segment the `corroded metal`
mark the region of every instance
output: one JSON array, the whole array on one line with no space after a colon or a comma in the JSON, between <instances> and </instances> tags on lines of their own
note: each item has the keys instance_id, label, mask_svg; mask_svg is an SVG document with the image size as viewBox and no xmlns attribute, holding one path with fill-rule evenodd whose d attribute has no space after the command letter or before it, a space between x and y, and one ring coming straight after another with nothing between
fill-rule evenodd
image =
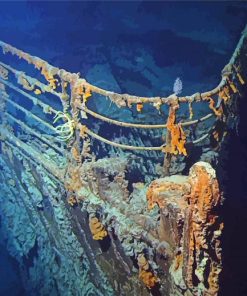
<instances>
[{"instance_id":1,"label":"corroded metal","mask_svg":"<svg viewBox=\"0 0 247 296\"><path fill-rule=\"evenodd\" d=\"M34 277L43 268L48 277L42 291L43 295L53 294L53 289L61 291L68 286L72 295L148 295L158 290L165 295L218 295L219 277L222 268L221 249L221 233L224 225L219 213L223 197L214 168L207 162L197 162L191 168L188 176L182 176L174 173L174 166L180 174L186 164L186 157L191 157L195 145L200 144L202 148L205 143L213 150L220 151L232 119L231 109L238 99L246 80L246 70L242 65L246 50L246 34L245 30L228 65L223 69L221 81L217 87L210 91L185 97L178 97L173 94L166 98L158 97L149 98L115 93L93 86L76 74L54 67L42 59L30 55L0 41L3 51L23 59L35 67L42 78L33 78L25 73L1 62L0 66L1 152L0 163L4 170L0 175L1 183L10 185L4 188L8 206L2 205L6 218L6 226L12 234L10 244L11 254L17 258L30 278L30 291L34 291L43 281ZM138 112L143 112L143 103L152 104L158 111L162 104L168 104L170 112L166 123L157 125L124 122L104 116L88 108L87 103L96 93L109 98L119 107L129 108L136 103ZM123 143L116 139L108 140L93 130L88 114L103 122L122 127L146 129L155 137L154 128L168 129L165 141L161 140L160 146L151 146L154 137L150 137L147 145L135 137L132 129L128 139L122 137ZM191 119L193 112L191 103L205 101L213 112L198 119ZM165 153L165 163L161 174L168 177L158 179L154 162L159 152ZM180 122L176 112L182 103L189 103L190 121ZM37 260L33 260L33 267L26 266L22 256L28 256L37 247ZM114 147L139 151L141 156L112 153ZM14 220L16 210L18 214L18 222L12 230L9 226ZM103 149L107 157L100 159L96 147ZM135 181L137 169L145 182ZM19 191L22 201L12 200L12 196L18 196ZM51 262L45 261L45 254L50 256ZM22 226L27 219L29 227ZM18 245L18 239L27 243ZM19 231L18 223L25 229ZM149 165L150 171L146 169L145 162ZM199 126L207 122L209 126ZM153 161L147 160L151 154ZM26 99L28 104L21 103ZM86 288L82 293L83 284Z\"/></svg>"}]
</instances>

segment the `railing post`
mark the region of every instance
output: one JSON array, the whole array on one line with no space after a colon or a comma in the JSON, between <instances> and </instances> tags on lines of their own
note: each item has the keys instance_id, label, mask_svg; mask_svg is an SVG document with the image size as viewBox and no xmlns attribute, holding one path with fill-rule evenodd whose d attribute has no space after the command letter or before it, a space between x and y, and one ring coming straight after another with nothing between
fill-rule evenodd
<instances>
[{"instance_id":1,"label":"railing post","mask_svg":"<svg viewBox=\"0 0 247 296\"><path fill-rule=\"evenodd\" d=\"M169 114L167 120L167 124L166 138L166 142L165 146L163 150L165 153L163 165L164 171L164 176L169 176L172 157L172 153L171 149L172 143L172 129L176 121L176 111L179 107L178 101L176 96L174 94L174 98L169 105Z\"/></svg>"}]
</instances>

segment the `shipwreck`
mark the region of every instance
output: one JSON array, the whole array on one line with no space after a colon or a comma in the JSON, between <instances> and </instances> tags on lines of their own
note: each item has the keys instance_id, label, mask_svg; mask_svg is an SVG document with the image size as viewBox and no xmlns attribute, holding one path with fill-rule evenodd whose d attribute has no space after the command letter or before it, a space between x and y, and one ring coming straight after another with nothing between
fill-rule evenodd
<instances>
[{"instance_id":1,"label":"shipwreck","mask_svg":"<svg viewBox=\"0 0 247 296\"><path fill-rule=\"evenodd\" d=\"M227 165L226 148L238 132L241 103L246 92L247 66L247 30L245 29L229 62L222 71L219 83L212 90L179 97L179 80L174 88L174 93L166 97L143 97L117 93L97 87L80 77L80 73L71 73L66 70L57 68L45 61L1 41L2 52L0 66L0 109L1 123L0 127L1 149L0 159L1 203L1 223L7 234L7 247L10 254L18 261L28 292L33 295L38 292L42 295L187 295L218 295L224 283L224 245L222 241L226 221L224 209L228 191L223 172ZM142 120L120 121L120 114L128 110L134 114L163 113L164 123ZM109 104L115 108L114 117L106 109ZM198 113L196 107L201 104L204 114Z\"/></svg>"}]
</instances>

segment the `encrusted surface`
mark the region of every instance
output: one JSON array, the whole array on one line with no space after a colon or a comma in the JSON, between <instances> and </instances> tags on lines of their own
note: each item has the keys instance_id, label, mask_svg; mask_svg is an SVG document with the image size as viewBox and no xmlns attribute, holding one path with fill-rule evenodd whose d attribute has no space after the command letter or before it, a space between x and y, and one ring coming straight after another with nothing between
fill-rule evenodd
<instances>
[{"instance_id":1,"label":"encrusted surface","mask_svg":"<svg viewBox=\"0 0 247 296\"><path fill-rule=\"evenodd\" d=\"M161 211L161 223L160 237L169 243L173 250L171 257L173 261L170 268L170 279L173 286L171 293L175 293L177 288L181 295L188 289L192 295L216 295L219 288L219 275L222 268L220 240L223 225L219 216L219 208L222 202L222 198L220 192L214 169L208 163L202 162L198 162L191 167L189 177L181 176L174 176L161 179L152 182L147 192L148 203L154 207L156 203Z\"/></svg>"},{"instance_id":2,"label":"encrusted surface","mask_svg":"<svg viewBox=\"0 0 247 296\"><path fill-rule=\"evenodd\" d=\"M199 159L217 163L221 143L226 135L226 128L230 123L229 108L246 80L238 66L240 50L245 39L244 34L229 64L223 71L221 83L211 91L186 97L177 97L178 91L166 98L150 98L117 94L89 84L77 74L53 67L46 62L0 41L4 53L9 53L26 61L39 70L44 83L6 65L0 67L1 124L0 128L1 148L0 164L3 169L0 175L2 187L1 206L3 232L6 238L9 252L22 266L28 292L33 293L39 289L42 295L58 295L68 290L67 295L146 295L158 293L165 295L217 295L219 288L219 276L222 267L221 256L221 234L223 226L219 213L222 197L213 167L207 162L195 162ZM162 105L167 104L171 108L165 125L136 124L114 120L100 114L88 109L95 94L107 97L118 107L126 107L131 114L133 104L141 119L145 119L144 111L150 103L160 113ZM208 101L213 113L191 121L180 122L182 103L189 104L190 117L194 116L191 102ZM61 105L59 111L42 101L44 94L59 98ZM12 93L14 89L32 104L31 112L23 107ZM107 123L131 128L131 132L108 133ZM173 175L189 169L192 164L189 176ZM197 144L202 142L201 151L197 156ZM16 115L20 110L24 115L18 119ZM54 128L50 114L58 125ZM158 165L165 155L164 166ZM100 122L87 118L89 114ZM164 134L158 128L168 128ZM105 106L96 99L96 105ZM136 151L130 153L120 148ZM104 136L113 137L109 141ZM169 175L160 179L155 178Z\"/></svg>"}]
</instances>

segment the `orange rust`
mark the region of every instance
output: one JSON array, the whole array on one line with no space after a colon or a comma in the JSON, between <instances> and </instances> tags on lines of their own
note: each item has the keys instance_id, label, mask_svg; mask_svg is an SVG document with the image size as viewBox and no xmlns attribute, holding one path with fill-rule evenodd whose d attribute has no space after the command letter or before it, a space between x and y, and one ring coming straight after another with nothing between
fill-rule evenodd
<instances>
[{"instance_id":1,"label":"orange rust","mask_svg":"<svg viewBox=\"0 0 247 296\"><path fill-rule=\"evenodd\" d=\"M178 109L179 105L174 105L176 106L171 106L170 109L168 118L167 123L167 132L170 133L171 138L169 144L168 142L165 148L164 147L164 152L176 155L178 154L182 154L186 156L187 156L187 152L185 147L186 141L186 136L182 128L181 124L176 124L176 110Z\"/></svg>"},{"instance_id":2,"label":"orange rust","mask_svg":"<svg viewBox=\"0 0 247 296\"><path fill-rule=\"evenodd\" d=\"M73 207L74 206L77 204L77 201L75 196L72 195L71 194L67 200L68 204Z\"/></svg>"},{"instance_id":3,"label":"orange rust","mask_svg":"<svg viewBox=\"0 0 247 296\"><path fill-rule=\"evenodd\" d=\"M227 80L231 89L232 89L233 93L237 93L237 91L238 91L236 87L233 83L229 78L228 76L227 79Z\"/></svg>"},{"instance_id":4,"label":"orange rust","mask_svg":"<svg viewBox=\"0 0 247 296\"><path fill-rule=\"evenodd\" d=\"M162 197L162 193L164 192L173 191L179 191L183 190L183 185L182 185L175 183L170 182L160 183L153 181L149 187L147 191L146 196L148 204L148 210L150 210L154 208L157 204L159 207L160 208L164 208L166 205L166 200ZM181 205L182 207L184 202L185 203L182 199L181 201Z\"/></svg>"},{"instance_id":5,"label":"orange rust","mask_svg":"<svg viewBox=\"0 0 247 296\"><path fill-rule=\"evenodd\" d=\"M238 76L239 81L242 85L246 83L245 82L243 78L239 72L239 67L236 67L234 64L233 66L236 72L237 78Z\"/></svg>"},{"instance_id":6,"label":"orange rust","mask_svg":"<svg viewBox=\"0 0 247 296\"><path fill-rule=\"evenodd\" d=\"M40 95L42 93L40 89L35 89L34 92L36 95Z\"/></svg>"},{"instance_id":7,"label":"orange rust","mask_svg":"<svg viewBox=\"0 0 247 296\"><path fill-rule=\"evenodd\" d=\"M217 130L215 130L215 132L214 130L212 134L214 139L218 142L219 142L219 134Z\"/></svg>"},{"instance_id":8,"label":"orange rust","mask_svg":"<svg viewBox=\"0 0 247 296\"><path fill-rule=\"evenodd\" d=\"M82 139L85 139L87 136L87 127L86 126L79 123L77 126L80 132L79 134Z\"/></svg>"},{"instance_id":9,"label":"orange rust","mask_svg":"<svg viewBox=\"0 0 247 296\"><path fill-rule=\"evenodd\" d=\"M45 78L48 82L49 83L49 87L51 87L54 91L57 87L56 82L57 84L58 80L59 79L55 79L51 73L49 72L47 68L48 68L45 64L41 66L41 73Z\"/></svg>"},{"instance_id":10,"label":"orange rust","mask_svg":"<svg viewBox=\"0 0 247 296\"><path fill-rule=\"evenodd\" d=\"M200 256L206 256L208 259L206 263L209 269L209 275L207 281L206 295L217 295L219 287L219 274L221 271L221 262L220 241L218 237L215 233L215 229L221 231L223 227L223 224L218 222L219 218L215 213L215 208L221 203L221 196L217 179L207 171L205 167L199 165L193 166L193 172L190 176L189 181L191 185L191 192L188 200L189 204L187 216L188 222L187 237L188 241L186 249L187 254L183 268L186 275L185 280L188 287L194 289L194 283L193 278L196 277L196 271L198 267L200 270ZM215 253L215 256L219 259L215 260L211 253ZM210 243L208 242L208 238L210 238Z\"/></svg>"},{"instance_id":11,"label":"orange rust","mask_svg":"<svg viewBox=\"0 0 247 296\"><path fill-rule=\"evenodd\" d=\"M65 188L67 191L74 192L78 191L83 185L81 179L79 167L74 167L70 166L68 169L68 174L65 181Z\"/></svg>"},{"instance_id":12,"label":"orange rust","mask_svg":"<svg viewBox=\"0 0 247 296\"><path fill-rule=\"evenodd\" d=\"M240 73L236 73L236 74L238 78L240 83L243 85L245 84L245 82L243 78Z\"/></svg>"},{"instance_id":13,"label":"orange rust","mask_svg":"<svg viewBox=\"0 0 247 296\"><path fill-rule=\"evenodd\" d=\"M92 95L91 91L88 87L85 91L85 93L83 95L83 99L86 103L87 101Z\"/></svg>"},{"instance_id":14,"label":"orange rust","mask_svg":"<svg viewBox=\"0 0 247 296\"><path fill-rule=\"evenodd\" d=\"M141 103L137 103L136 108L138 112L141 112L143 108L143 104Z\"/></svg>"},{"instance_id":15,"label":"orange rust","mask_svg":"<svg viewBox=\"0 0 247 296\"><path fill-rule=\"evenodd\" d=\"M224 100L224 101L228 101L226 100L230 99L230 91L228 86L226 86L224 87L220 90L218 94L220 98Z\"/></svg>"},{"instance_id":16,"label":"orange rust","mask_svg":"<svg viewBox=\"0 0 247 296\"><path fill-rule=\"evenodd\" d=\"M139 267L139 277L146 287L150 289L156 286L156 285L159 281L158 277L150 270L150 266L148 262L143 253L142 253L138 255L137 259L137 263Z\"/></svg>"},{"instance_id":17,"label":"orange rust","mask_svg":"<svg viewBox=\"0 0 247 296\"><path fill-rule=\"evenodd\" d=\"M148 203L148 210L149 210L153 209L157 204L160 208L163 208L165 205L165 201L159 198L159 192L166 189L166 184L160 188L160 185L154 181L149 187L147 193L146 192L146 196Z\"/></svg>"},{"instance_id":18,"label":"orange rust","mask_svg":"<svg viewBox=\"0 0 247 296\"><path fill-rule=\"evenodd\" d=\"M94 240L103 240L108 234L103 225L98 219L97 217L93 217L89 219L89 227L92 234Z\"/></svg>"},{"instance_id":19,"label":"orange rust","mask_svg":"<svg viewBox=\"0 0 247 296\"><path fill-rule=\"evenodd\" d=\"M80 162L81 158L80 152L78 147L77 146L73 146L71 149L71 153L73 158L78 162Z\"/></svg>"},{"instance_id":20,"label":"orange rust","mask_svg":"<svg viewBox=\"0 0 247 296\"><path fill-rule=\"evenodd\" d=\"M218 278L219 274L219 270L217 265L215 264L211 264L210 268L210 272L208 278L208 284L210 288L210 294L208 295L217 295L219 288Z\"/></svg>"},{"instance_id":21,"label":"orange rust","mask_svg":"<svg viewBox=\"0 0 247 296\"><path fill-rule=\"evenodd\" d=\"M78 95L83 95L84 89L83 85L81 84L79 85L77 85L74 89L75 93Z\"/></svg>"},{"instance_id":22,"label":"orange rust","mask_svg":"<svg viewBox=\"0 0 247 296\"><path fill-rule=\"evenodd\" d=\"M219 201L220 198L219 193L219 189L217 180L213 180L213 183L210 179L210 178L209 174L205 171L205 169L201 167L197 167L197 174L199 174L200 178L200 182L196 181L198 182L190 181L194 183L193 184L191 183L192 188L190 196L190 204L193 206L197 206L200 215L203 219L205 222L207 217L208 219L210 212L211 208L216 205Z\"/></svg>"},{"instance_id":23,"label":"orange rust","mask_svg":"<svg viewBox=\"0 0 247 296\"><path fill-rule=\"evenodd\" d=\"M178 270L182 265L183 263L183 257L182 253L177 255L176 256L175 258L174 271Z\"/></svg>"},{"instance_id":24,"label":"orange rust","mask_svg":"<svg viewBox=\"0 0 247 296\"><path fill-rule=\"evenodd\" d=\"M87 102L88 98L92 96L92 93L90 88L89 87L85 88L86 87L82 84L76 84L74 88L75 95L76 94L80 96L82 96L84 102Z\"/></svg>"},{"instance_id":25,"label":"orange rust","mask_svg":"<svg viewBox=\"0 0 247 296\"><path fill-rule=\"evenodd\" d=\"M209 104L209 108L214 112L216 116L221 117L222 115L222 111L221 109L217 110L214 106L215 104L214 100L210 97L208 97Z\"/></svg>"},{"instance_id":26,"label":"orange rust","mask_svg":"<svg viewBox=\"0 0 247 296\"><path fill-rule=\"evenodd\" d=\"M144 255L145 254L139 254L137 258L137 262L140 269L147 271L149 268L149 264Z\"/></svg>"},{"instance_id":27,"label":"orange rust","mask_svg":"<svg viewBox=\"0 0 247 296\"><path fill-rule=\"evenodd\" d=\"M145 285L146 287L150 289L156 286L159 281L158 277L154 275L151 271L140 270L139 275L139 277Z\"/></svg>"}]
</instances>

